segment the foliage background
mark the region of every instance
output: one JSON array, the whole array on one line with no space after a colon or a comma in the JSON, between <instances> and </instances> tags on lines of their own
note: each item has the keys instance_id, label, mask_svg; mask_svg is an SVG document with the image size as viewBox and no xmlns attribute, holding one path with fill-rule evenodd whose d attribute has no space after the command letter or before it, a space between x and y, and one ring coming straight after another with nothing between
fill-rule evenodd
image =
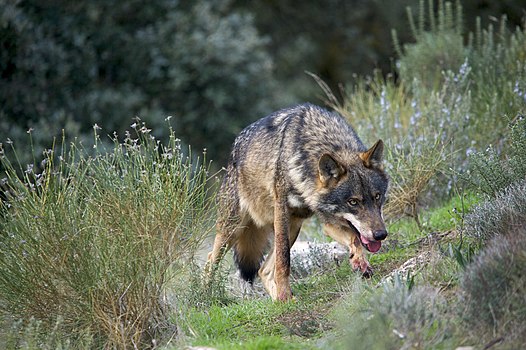
<instances>
[{"instance_id":1,"label":"foliage background","mask_svg":"<svg viewBox=\"0 0 526 350\"><path fill-rule=\"evenodd\" d=\"M66 1L0 0L0 143L10 139L18 143L27 143L26 131L33 128L39 131L32 138L37 151L50 147L53 137L60 136L62 129L88 143L93 124L103 127L102 135L123 134L137 115L156 131L156 136L166 139L168 134L163 123L165 117L171 115L176 132L181 139L199 150L207 147L209 156L220 166L225 163L230 145L237 133L247 124L274 110L305 101L317 101L320 91L304 71L310 71L324 79L335 92L339 84L352 82L357 75L370 74L375 67L385 74L392 72L394 51L390 30L398 29L401 43L413 40L406 28L406 5L416 7L418 0L388 1L335 0L320 2L265 1L251 2L229 0L191 1L158 0L145 3L141 1L97 0ZM467 19L480 15L484 26L497 14L506 13L510 29L519 24L522 13L521 1L510 0L495 2L476 0L463 5ZM469 19L466 24L471 30L475 23Z\"/></svg>"}]
</instances>

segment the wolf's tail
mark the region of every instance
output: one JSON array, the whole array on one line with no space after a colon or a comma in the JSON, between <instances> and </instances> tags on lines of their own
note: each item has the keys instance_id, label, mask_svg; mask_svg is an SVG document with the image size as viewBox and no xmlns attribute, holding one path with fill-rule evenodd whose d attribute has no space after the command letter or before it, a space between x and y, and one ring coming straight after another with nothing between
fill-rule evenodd
<instances>
[{"instance_id":1,"label":"wolf's tail","mask_svg":"<svg viewBox=\"0 0 526 350\"><path fill-rule=\"evenodd\" d=\"M262 230L257 228L253 224L249 224L246 230L242 233L233 247L234 253L234 259L243 279L251 283L253 282L259 269L268 245L268 234Z\"/></svg>"},{"instance_id":2,"label":"wolf's tail","mask_svg":"<svg viewBox=\"0 0 526 350\"><path fill-rule=\"evenodd\" d=\"M250 259L246 256L242 256L238 250L234 247L234 258L237 266L240 272L240 276L245 280L252 284L257 274L261 264L262 256L256 259L252 258Z\"/></svg>"}]
</instances>

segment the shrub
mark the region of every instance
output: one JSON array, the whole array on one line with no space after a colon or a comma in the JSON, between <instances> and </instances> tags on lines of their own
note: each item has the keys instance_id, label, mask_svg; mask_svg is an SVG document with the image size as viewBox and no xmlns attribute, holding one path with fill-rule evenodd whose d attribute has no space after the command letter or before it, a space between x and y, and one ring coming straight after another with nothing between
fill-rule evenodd
<instances>
[{"instance_id":1,"label":"shrub","mask_svg":"<svg viewBox=\"0 0 526 350\"><path fill-rule=\"evenodd\" d=\"M433 1L428 1L428 18L426 18L426 11L424 7L424 1L420 1L418 20L416 24L410 7L407 8L409 22L412 34L416 42L411 44L407 44L402 48L398 41L396 31L392 30L396 50L400 59L397 63L398 71L402 80L409 82L416 80L422 82L426 87L439 88L443 80L443 71L458 71L467 56L467 50L464 46L462 32L462 8L458 1L454 11L451 3L440 1L436 17ZM429 20L429 28L426 28L426 20Z\"/></svg>"},{"instance_id":2,"label":"shrub","mask_svg":"<svg viewBox=\"0 0 526 350\"><path fill-rule=\"evenodd\" d=\"M509 230L510 223L515 222L526 221L526 181L522 181L505 189L497 196L493 199L484 202L472 209L470 213L464 218L464 233L480 240L484 243L488 241L495 236L500 236Z\"/></svg>"},{"instance_id":3,"label":"shrub","mask_svg":"<svg viewBox=\"0 0 526 350\"><path fill-rule=\"evenodd\" d=\"M526 227L524 223L525 216L523 208L523 216L505 222L486 247L467 269L462 279L463 301L463 318L478 338L481 334L485 334L488 341L502 336L510 348L518 348L526 342L526 287L525 271L526 261ZM523 199L526 192L522 192Z\"/></svg>"},{"instance_id":4,"label":"shrub","mask_svg":"<svg viewBox=\"0 0 526 350\"><path fill-rule=\"evenodd\" d=\"M469 170L464 177L471 186L476 190L490 197L496 196L505 188L513 184L526 178L526 120L523 116L519 115L510 129L509 144L506 148L504 157L499 156L497 150L493 147L488 147L485 152L479 152L471 155Z\"/></svg>"},{"instance_id":5,"label":"shrub","mask_svg":"<svg viewBox=\"0 0 526 350\"><path fill-rule=\"evenodd\" d=\"M472 69L470 82L473 102L471 111L473 116L472 136L475 142L485 148L489 143L498 145L505 135L509 121L519 113L524 113L526 106L526 22L524 22L522 28L518 27L511 34L507 29L507 21L505 15L500 19L498 32L491 23L486 29L481 29L480 19L477 18L475 34L470 34L468 63Z\"/></svg>"},{"instance_id":6,"label":"shrub","mask_svg":"<svg viewBox=\"0 0 526 350\"><path fill-rule=\"evenodd\" d=\"M172 130L168 144L160 144L144 125L138 125L136 139L130 135L120 144L115 136L113 148L107 153L96 136L95 155L90 157L80 144L63 145L61 150L46 150L42 173L35 173L33 163L23 167L1 156L8 177L2 180L5 197L1 204L0 243L0 310L5 319L35 320L43 330L58 324L63 335L72 339L83 338L90 334L96 346L112 348L145 347L160 336L163 329L170 326L166 312L171 307L164 301L163 294L175 262L181 262L192 255L208 231L212 199L207 188L207 168L200 161L184 155Z\"/></svg>"},{"instance_id":7,"label":"shrub","mask_svg":"<svg viewBox=\"0 0 526 350\"><path fill-rule=\"evenodd\" d=\"M412 286L397 274L392 282L387 282L380 288L361 298L359 294L353 292L351 310L346 310L341 320L344 325L345 340L341 347L343 349L425 349L434 348L443 343L449 337L452 325L448 326L443 315L446 308L445 300L441 297L437 289L424 286Z\"/></svg>"},{"instance_id":8,"label":"shrub","mask_svg":"<svg viewBox=\"0 0 526 350\"><path fill-rule=\"evenodd\" d=\"M401 46L394 31L393 36L396 50L399 56L397 66L401 81L408 83L417 80L424 86L433 90L440 90L443 84L453 79L455 83L461 85L471 97L472 101L468 115L462 116L469 119L469 128L462 131L469 133L471 144L465 144L465 149L499 141L505 131L508 118L523 110L526 93L526 33L524 28L516 28L515 32L510 33L507 27L507 20L505 16L500 19L498 32L491 23L487 28L482 29L480 17L476 19L475 33L465 34L463 30L463 18L462 7L458 1L455 7L449 2L439 1L436 15L433 2L429 0L427 12L423 1L420 2L418 18L415 22L411 8L408 8L408 18L415 42ZM459 76L452 76L450 72L459 72Z\"/></svg>"}]
</instances>

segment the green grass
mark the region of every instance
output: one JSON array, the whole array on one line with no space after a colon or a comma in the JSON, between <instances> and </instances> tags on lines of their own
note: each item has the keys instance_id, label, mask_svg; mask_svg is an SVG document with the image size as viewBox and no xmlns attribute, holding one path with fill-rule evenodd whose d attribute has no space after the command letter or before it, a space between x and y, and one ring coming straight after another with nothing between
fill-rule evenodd
<instances>
[{"instance_id":1,"label":"green grass","mask_svg":"<svg viewBox=\"0 0 526 350\"><path fill-rule=\"evenodd\" d=\"M388 225L391 234L378 254L369 254L369 260L376 272L371 280L363 280L358 273L353 271L347 261L326 271L295 280L292 287L296 300L288 303L276 303L267 298L232 299L226 304L215 304L208 308L193 308L187 312L181 329L185 335L183 344L188 344L215 347L219 349L241 348L266 349L333 348L333 337L341 337L343 331L340 327L341 312L342 304L352 302L355 312L368 303L373 294L378 297L378 292L373 292L380 281L407 260L425 250L432 251L432 260L411 277L414 285L428 285L443 291L441 297L449 301L455 299L454 292L458 285L461 268L455 259L444 254L448 243L458 244L460 237L454 235L445 237L441 242L434 244L426 240L431 232L446 232L454 230L460 225L462 216L477 200L476 196L469 194L452 197L447 203L422 213L422 227L418 226L415 220L407 218ZM436 326L431 322L428 335L418 335L434 339L432 332ZM399 286L389 292L393 294L403 287Z\"/></svg>"},{"instance_id":2,"label":"green grass","mask_svg":"<svg viewBox=\"0 0 526 350\"><path fill-rule=\"evenodd\" d=\"M452 197L442 205L431 208L423 212L420 218L420 226L415 219L407 218L403 218L393 222L388 225L389 237L384 243L382 249L376 254L370 255L369 260L375 270L381 274L388 272L403 262L416 255L423 244L432 244L440 239L443 234L446 242L456 239L452 237L457 234L456 230L461 227L464 217L472 206L477 203L478 197L472 194L463 194Z\"/></svg>"},{"instance_id":3,"label":"green grass","mask_svg":"<svg viewBox=\"0 0 526 350\"><path fill-rule=\"evenodd\" d=\"M217 349L230 350L228 349L239 350L277 350L286 349L291 350L312 349L316 349L306 342L300 343L296 343L284 338L276 336L256 336L255 338L245 341L234 343L229 342L222 344L216 344Z\"/></svg>"},{"instance_id":4,"label":"green grass","mask_svg":"<svg viewBox=\"0 0 526 350\"><path fill-rule=\"evenodd\" d=\"M408 244L424 237L428 234L434 232L443 232L453 230L462 226L464 217L468 212L480 199L476 195L469 193L462 194L453 196L440 205L430 208L423 212L419 219L420 225L414 219L408 218L404 218L391 222L388 227L389 232L393 234L397 240L401 241L402 244Z\"/></svg>"},{"instance_id":5,"label":"green grass","mask_svg":"<svg viewBox=\"0 0 526 350\"><path fill-rule=\"evenodd\" d=\"M276 303L269 298L240 300L232 302L226 305L215 305L205 309L193 308L187 312L181 329L185 335L186 341L194 345L210 346L227 349L233 347L260 349L275 348L291 349L310 348L314 346L313 342L331 328L332 324L327 317L331 303L338 299L346 290L350 282L360 278L357 273L353 272L349 264L346 263L330 272L313 275L295 282L291 285L296 299L286 303Z\"/></svg>"},{"instance_id":6,"label":"green grass","mask_svg":"<svg viewBox=\"0 0 526 350\"><path fill-rule=\"evenodd\" d=\"M193 339L192 343L196 345L213 345L217 343L246 341L260 335L275 336L280 335L282 336L288 333L286 327L278 322L279 316L296 308L293 303L275 303L269 299L264 299L260 300L249 300L241 301L225 306L215 305L206 310L193 309L188 312L185 319L183 330L186 334L191 334Z\"/></svg>"}]
</instances>

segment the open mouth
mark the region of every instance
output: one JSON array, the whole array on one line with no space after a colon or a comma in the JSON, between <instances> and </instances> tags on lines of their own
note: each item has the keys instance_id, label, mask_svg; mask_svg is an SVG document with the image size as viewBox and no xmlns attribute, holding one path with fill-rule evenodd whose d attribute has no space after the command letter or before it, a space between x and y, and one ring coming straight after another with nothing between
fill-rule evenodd
<instances>
[{"instance_id":1,"label":"open mouth","mask_svg":"<svg viewBox=\"0 0 526 350\"><path fill-rule=\"evenodd\" d=\"M381 242L379 241L370 241L361 235L359 231L350 221L346 220L348 224L358 235L362 244L369 252L374 253L375 253L379 251L381 247Z\"/></svg>"}]
</instances>

